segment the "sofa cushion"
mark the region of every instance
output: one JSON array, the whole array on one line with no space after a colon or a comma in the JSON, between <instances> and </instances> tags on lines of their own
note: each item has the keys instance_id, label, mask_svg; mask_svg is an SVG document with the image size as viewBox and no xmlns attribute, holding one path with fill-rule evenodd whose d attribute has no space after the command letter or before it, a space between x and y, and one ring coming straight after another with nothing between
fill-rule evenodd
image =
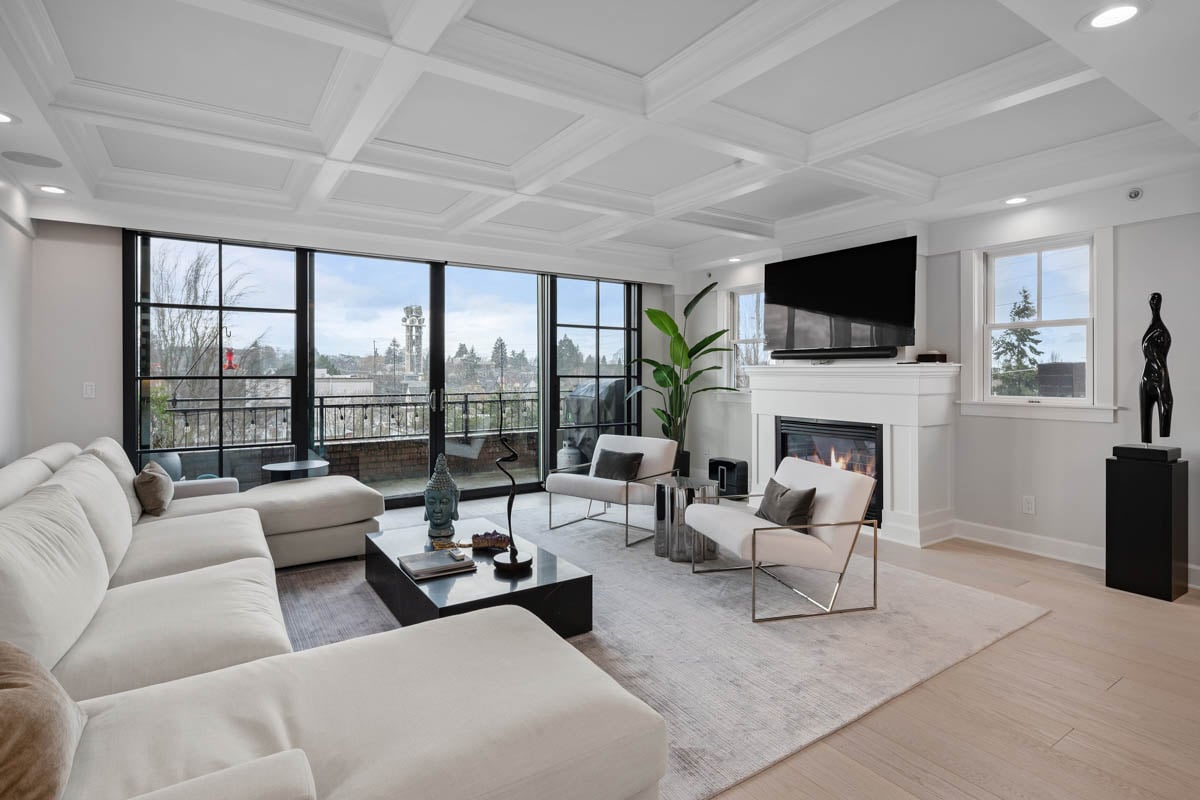
<instances>
[{"instance_id":1,"label":"sofa cushion","mask_svg":"<svg viewBox=\"0 0 1200 800\"><path fill-rule=\"evenodd\" d=\"M174 496L174 483L171 477L164 468L152 459L143 468L134 479L134 489L144 513L154 516L160 516L169 506Z\"/></svg>"},{"instance_id":2,"label":"sofa cushion","mask_svg":"<svg viewBox=\"0 0 1200 800\"><path fill-rule=\"evenodd\" d=\"M11 643L0 641L0 718L4 724L0 726L0 797L27 800L56 800L67 785L76 748L87 717L47 670L32 656Z\"/></svg>"},{"instance_id":3,"label":"sofa cushion","mask_svg":"<svg viewBox=\"0 0 1200 800\"><path fill-rule=\"evenodd\" d=\"M27 457L16 460L0 469L0 508L7 506L27 493L35 487L40 485L53 476L52 470L39 460Z\"/></svg>"},{"instance_id":4,"label":"sofa cushion","mask_svg":"<svg viewBox=\"0 0 1200 800\"><path fill-rule=\"evenodd\" d=\"M595 457L596 464L592 474L596 477L613 480L628 481L635 480L644 455L639 452L618 452L606 450L599 450Z\"/></svg>"},{"instance_id":5,"label":"sofa cushion","mask_svg":"<svg viewBox=\"0 0 1200 800\"><path fill-rule=\"evenodd\" d=\"M125 451L117 441L109 437L99 437L91 442L84 450L97 456L115 475L126 497L132 522L136 523L142 515L142 508L133 486L136 473Z\"/></svg>"},{"instance_id":6,"label":"sofa cushion","mask_svg":"<svg viewBox=\"0 0 1200 800\"><path fill-rule=\"evenodd\" d=\"M526 610L505 605L237 666L191 678L81 703L89 717L66 795L67 800L120 800L290 748L305 750L322 800L381 800L460 797L478 800L631 798L655 786L667 767L664 720ZM445 675L446 665L487 665L488 684L503 690L462 692L452 688L430 689L430 675Z\"/></svg>"},{"instance_id":7,"label":"sofa cushion","mask_svg":"<svg viewBox=\"0 0 1200 800\"><path fill-rule=\"evenodd\" d=\"M812 507L816 492L815 488L800 489L787 487L770 478L767 482L760 505L756 513L759 518L770 521L780 526L797 526L809 524Z\"/></svg>"},{"instance_id":8,"label":"sofa cushion","mask_svg":"<svg viewBox=\"0 0 1200 800\"><path fill-rule=\"evenodd\" d=\"M596 441L594 452L605 450L613 452L635 452L642 453L643 457L637 474L639 478L663 474L673 469L677 446L674 440L662 438L611 434L601 434ZM598 463L593 457L590 471L593 475Z\"/></svg>"},{"instance_id":9,"label":"sofa cushion","mask_svg":"<svg viewBox=\"0 0 1200 800\"><path fill-rule=\"evenodd\" d=\"M40 460L52 471L56 471L60 469L73 458L81 453L82 449L73 442L59 442L40 448L24 457Z\"/></svg>"},{"instance_id":10,"label":"sofa cushion","mask_svg":"<svg viewBox=\"0 0 1200 800\"><path fill-rule=\"evenodd\" d=\"M774 527L774 523L756 516L753 509L733 504L695 503L687 508L684 521L696 531L713 540L726 550L743 559L750 559L752 551L751 543L753 531L757 528ZM773 562L788 563L798 558L805 564L817 568L840 571L843 563L836 560L829 546L817 537L798 532L782 531L771 531L758 534L756 555L759 562Z\"/></svg>"},{"instance_id":11,"label":"sofa cushion","mask_svg":"<svg viewBox=\"0 0 1200 800\"><path fill-rule=\"evenodd\" d=\"M172 503L159 519L165 519L234 508L250 508L258 511L265 535L271 535L338 526L375 517L384 513L383 495L349 476L324 476L264 484L238 494L226 494L180 499Z\"/></svg>"},{"instance_id":12,"label":"sofa cushion","mask_svg":"<svg viewBox=\"0 0 1200 800\"><path fill-rule=\"evenodd\" d=\"M72 698L83 699L150 685L290 651L290 645L279 606L272 563L266 558L249 558L121 586L109 590L91 622L75 644L52 670Z\"/></svg>"},{"instance_id":13,"label":"sofa cushion","mask_svg":"<svg viewBox=\"0 0 1200 800\"><path fill-rule=\"evenodd\" d=\"M224 800L317 800L318 796L308 759L302 750L292 749L250 761L137 796L134 800L210 800L215 797Z\"/></svg>"},{"instance_id":14,"label":"sofa cushion","mask_svg":"<svg viewBox=\"0 0 1200 800\"><path fill-rule=\"evenodd\" d=\"M110 581L110 588L246 558L270 556L257 512L249 509L232 509L227 511L142 523L135 527L131 544L120 567Z\"/></svg>"},{"instance_id":15,"label":"sofa cushion","mask_svg":"<svg viewBox=\"0 0 1200 800\"><path fill-rule=\"evenodd\" d=\"M52 667L73 645L89 624L101 603L109 577L103 552L78 501L63 486L47 485L32 489L23 497L0 511L0 640L9 641L34 656L46 667Z\"/></svg>"},{"instance_id":16,"label":"sofa cushion","mask_svg":"<svg viewBox=\"0 0 1200 800\"><path fill-rule=\"evenodd\" d=\"M631 483L566 472L557 472L548 476L544 484L547 492L609 503L639 505L652 505L654 501L654 489L652 483Z\"/></svg>"},{"instance_id":17,"label":"sofa cushion","mask_svg":"<svg viewBox=\"0 0 1200 800\"><path fill-rule=\"evenodd\" d=\"M47 484L62 485L79 501L104 554L109 575L114 573L124 557L132 535L132 525L123 493L115 476L94 454L82 453L72 459L54 474Z\"/></svg>"}]
</instances>

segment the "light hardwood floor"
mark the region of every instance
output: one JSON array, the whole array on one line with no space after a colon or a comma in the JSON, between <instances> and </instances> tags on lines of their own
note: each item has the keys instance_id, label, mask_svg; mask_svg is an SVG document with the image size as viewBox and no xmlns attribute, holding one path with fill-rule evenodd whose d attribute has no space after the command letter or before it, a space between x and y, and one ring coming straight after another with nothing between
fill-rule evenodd
<instances>
[{"instance_id":1,"label":"light hardwood floor","mask_svg":"<svg viewBox=\"0 0 1200 800\"><path fill-rule=\"evenodd\" d=\"M1172 604L1106 589L1101 571L975 543L953 540L921 550L880 542L881 560L1050 608L1046 616L895 699L857 721L720 795L721 800L778 800L782 798L883 798L1103 800L1109 798L1200 798L1200 592L1194 591Z\"/></svg>"}]
</instances>

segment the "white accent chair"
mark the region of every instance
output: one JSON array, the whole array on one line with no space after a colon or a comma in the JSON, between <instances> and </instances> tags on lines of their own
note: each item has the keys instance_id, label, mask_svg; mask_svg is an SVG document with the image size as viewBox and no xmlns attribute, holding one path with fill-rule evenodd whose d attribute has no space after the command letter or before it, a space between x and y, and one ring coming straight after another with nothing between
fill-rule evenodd
<instances>
[{"instance_id":1,"label":"white accent chair","mask_svg":"<svg viewBox=\"0 0 1200 800\"><path fill-rule=\"evenodd\" d=\"M703 570L692 568L697 573L750 569L752 621L759 622L875 609L877 605L878 522L864 518L877 481L869 476L790 457L782 460L773 477L776 482L793 489L816 488L809 525L781 526L756 516L756 506L745 504L724 504L719 501L758 497L762 494L718 498L718 502L698 502L687 508L685 521L695 533L715 541L722 549L750 562L747 566ZM872 562L872 605L833 610L854 548L863 525L870 525L874 535ZM759 617L757 613L757 574L762 571L822 610L816 613ZM773 566L791 566L826 571L838 575L829 602L821 603L787 583L769 570Z\"/></svg>"},{"instance_id":2,"label":"white accent chair","mask_svg":"<svg viewBox=\"0 0 1200 800\"><path fill-rule=\"evenodd\" d=\"M624 506L625 547L653 538L653 530L629 523L629 505L654 506L654 478L673 474L677 443L670 439L610 434L603 434L598 437L591 462L550 471L544 483L544 487L549 496L548 511L548 525L551 530L588 519L617 524L622 523L602 518L612 504ZM625 453L640 452L643 456L636 478L629 482L595 477L596 461L601 450ZM554 493L589 500L584 517L557 525L553 524L552 511ZM631 542L629 538L630 527L652 534ZM604 511L593 516L591 511L593 502L604 502Z\"/></svg>"}]
</instances>

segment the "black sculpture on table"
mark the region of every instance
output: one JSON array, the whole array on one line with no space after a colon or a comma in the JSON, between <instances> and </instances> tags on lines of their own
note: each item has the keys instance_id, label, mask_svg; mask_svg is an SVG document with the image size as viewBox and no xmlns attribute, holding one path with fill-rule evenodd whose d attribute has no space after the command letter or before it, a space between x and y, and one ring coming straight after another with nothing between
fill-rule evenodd
<instances>
[{"instance_id":1,"label":"black sculpture on table","mask_svg":"<svg viewBox=\"0 0 1200 800\"><path fill-rule=\"evenodd\" d=\"M532 562L532 555L519 553L512 527L512 512L516 491L515 477L505 468L504 463L515 463L519 458L519 454L511 445L503 432L503 397L500 393L500 417L499 434L500 442L509 454L498 457L495 461L496 466L510 479L510 489L507 505L507 521L509 537L509 550L494 555L493 562L496 571L504 573L518 573L530 567Z\"/></svg>"},{"instance_id":2,"label":"black sculpture on table","mask_svg":"<svg viewBox=\"0 0 1200 800\"><path fill-rule=\"evenodd\" d=\"M1152 418L1154 407L1158 408L1160 436L1169 438L1173 405L1173 400L1166 358L1171 345L1171 336L1160 316L1162 297L1160 293L1156 292L1149 297L1149 304L1152 311L1152 320L1142 339L1142 348L1146 361L1139 388L1141 435L1142 443L1149 444L1152 440Z\"/></svg>"}]
</instances>

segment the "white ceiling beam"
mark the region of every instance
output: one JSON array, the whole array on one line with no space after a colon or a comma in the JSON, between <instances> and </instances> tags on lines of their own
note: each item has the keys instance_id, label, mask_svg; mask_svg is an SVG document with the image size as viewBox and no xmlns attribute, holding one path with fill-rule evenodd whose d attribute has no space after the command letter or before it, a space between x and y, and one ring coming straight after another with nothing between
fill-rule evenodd
<instances>
[{"instance_id":1,"label":"white ceiling beam","mask_svg":"<svg viewBox=\"0 0 1200 800\"><path fill-rule=\"evenodd\" d=\"M301 192L295 204L296 212L304 215L315 213L329 199L348 171L350 167L349 163L326 160L321 165L308 184Z\"/></svg>"},{"instance_id":2,"label":"white ceiling beam","mask_svg":"<svg viewBox=\"0 0 1200 800\"><path fill-rule=\"evenodd\" d=\"M656 124L667 135L680 140L691 139L697 145L738 158L782 169L790 169L803 165L808 159L808 137L805 133L717 103L709 103L693 110L669 124Z\"/></svg>"},{"instance_id":3,"label":"white ceiling beam","mask_svg":"<svg viewBox=\"0 0 1200 800\"><path fill-rule=\"evenodd\" d=\"M818 165L811 168L840 184L856 190L905 202L926 202L933 199L939 181L936 176L868 154L823 165Z\"/></svg>"},{"instance_id":4,"label":"white ceiling beam","mask_svg":"<svg viewBox=\"0 0 1200 800\"><path fill-rule=\"evenodd\" d=\"M396 45L424 53L428 52L452 24L462 19L468 11L474 0L412 0L403 19L399 21L392 40Z\"/></svg>"},{"instance_id":5,"label":"white ceiling beam","mask_svg":"<svg viewBox=\"0 0 1200 800\"><path fill-rule=\"evenodd\" d=\"M849 29L895 4L898 0L759 0L646 77L646 109L649 117L659 121L667 121L708 103L821 43Z\"/></svg>"},{"instance_id":6,"label":"white ceiling beam","mask_svg":"<svg viewBox=\"0 0 1200 800\"><path fill-rule=\"evenodd\" d=\"M503 197L493 198L485 205L452 224L446 231L451 235L459 235L475 228L524 202L525 198L518 194L514 193Z\"/></svg>"},{"instance_id":7,"label":"white ceiling beam","mask_svg":"<svg viewBox=\"0 0 1200 800\"><path fill-rule=\"evenodd\" d=\"M267 0L178 0L205 10L221 13L245 21L339 47L350 49L378 57L382 57L392 45L389 37Z\"/></svg>"},{"instance_id":8,"label":"white ceiling beam","mask_svg":"<svg viewBox=\"0 0 1200 800\"><path fill-rule=\"evenodd\" d=\"M390 48L384 56L373 79L369 83L343 125L327 145L327 153L332 159L352 161L365 144L370 141L399 105L424 71L424 58L418 54L398 48Z\"/></svg>"},{"instance_id":9,"label":"white ceiling beam","mask_svg":"<svg viewBox=\"0 0 1200 800\"><path fill-rule=\"evenodd\" d=\"M608 120L586 118L577 122L511 166L513 177L518 190L526 194L537 194L636 142L646 134L646 125L618 123Z\"/></svg>"},{"instance_id":10,"label":"white ceiling beam","mask_svg":"<svg viewBox=\"0 0 1200 800\"><path fill-rule=\"evenodd\" d=\"M880 143L902 135L927 133L1018 105L1098 79L1101 75L1080 62L1053 42L1047 42L893 101L813 133L809 138L811 163L819 163L852 156Z\"/></svg>"},{"instance_id":11,"label":"white ceiling beam","mask_svg":"<svg viewBox=\"0 0 1200 800\"><path fill-rule=\"evenodd\" d=\"M705 268L725 267L730 264L730 259L735 258L744 263L779 261L782 257L782 252L778 243L773 240L761 240L749 248L745 243L731 240L718 241L706 240L672 250L672 262L675 269L685 270Z\"/></svg>"},{"instance_id":12,"label":"white ceiling beam","mask_svg":"<svg viewBox=\"0 0 1200 800\"><path fill-rule=\"evenodd\" d=\"M751 241L773 240L774 236L774 224L742 215L710 208L684 213L675 218L678 221L701 227L707 228L724 235Z\"/></svg>"}]
</instances>

